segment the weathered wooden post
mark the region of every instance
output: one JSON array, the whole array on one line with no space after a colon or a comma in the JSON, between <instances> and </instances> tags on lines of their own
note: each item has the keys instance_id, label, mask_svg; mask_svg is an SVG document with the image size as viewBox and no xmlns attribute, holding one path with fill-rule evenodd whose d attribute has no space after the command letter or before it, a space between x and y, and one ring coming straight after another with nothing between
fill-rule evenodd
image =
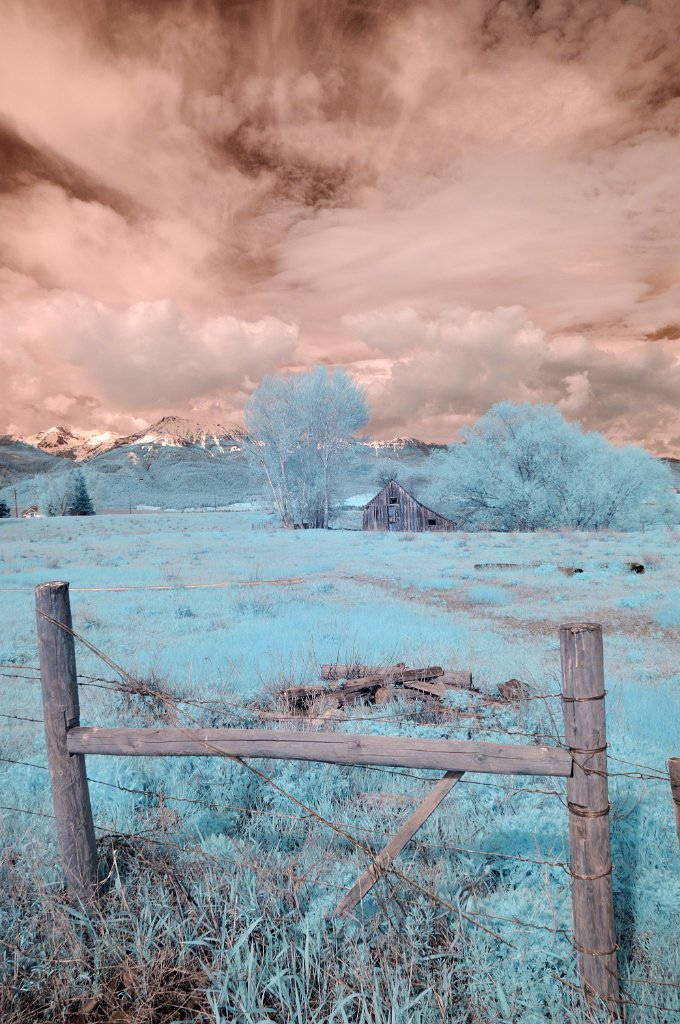
<instances>
[{"instance_id":1,"label":"weathered wooden post","mask_svg":"<svg viewBox=\"0 0 680 1024\"><path fill-rule=\"evenodd\" d=\"M570 858L574 937L582 986L587 997L603 999L613 1010L620 1010L616 952L617 948L612 894L606 740L602 630L599 624L577 623L560 626L565 738L573 759L573 772L567 782Z\"/></svg>"},{"instance_id":2,"label":"weathered wooden post","mask_svg":"<svg viewBox=\"0 0 680 1024\"><path fill-rule=\"evenodd\" d=\"M67 729L80 725L74 638L69 631L72 626L68 582L49 582L36 587L36 609L42 694L48 762L58 838L68 892L85 906L91 904L95 896L98 879L98 860L84 755L70 754L67 749Z\"/></svg>"},{"instance_id":3,"label":"weathered wooden post","mask_svg":"<svg viewBox=\"0 0 680 1024\"><path fill-rule=\"evenodd\" d=\"M671 794L674 806L675 818L679 845L680 843L680 757L671 757L668 762L671 788Z\"/></svg>"}]
</instances>

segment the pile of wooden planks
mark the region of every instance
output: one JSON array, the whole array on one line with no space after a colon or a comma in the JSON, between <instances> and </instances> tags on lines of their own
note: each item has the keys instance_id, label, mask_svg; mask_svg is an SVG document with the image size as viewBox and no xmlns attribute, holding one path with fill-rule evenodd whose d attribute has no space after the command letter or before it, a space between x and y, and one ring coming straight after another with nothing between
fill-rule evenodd
<instances>
[{"instance_id":1,"label":"pile of wooden planks","mask_svg":"<svg viewBox=\"0 0 680 1024\"><path fill-rule=\"evenodd\" d=\"M472 689L472 674L468 671L444 671L440 666L429 666L418 668L409 668L403 663L387 666L336 664L321 665L321 678L326 683L312 686L290 687L281 691L281 698L290 710L306 714L321 703L338 708L354 703L381 704L390 698L391 692L396 689L415 698L424 695L442 700L449 688Z\"/></svg>"}]
</instances>

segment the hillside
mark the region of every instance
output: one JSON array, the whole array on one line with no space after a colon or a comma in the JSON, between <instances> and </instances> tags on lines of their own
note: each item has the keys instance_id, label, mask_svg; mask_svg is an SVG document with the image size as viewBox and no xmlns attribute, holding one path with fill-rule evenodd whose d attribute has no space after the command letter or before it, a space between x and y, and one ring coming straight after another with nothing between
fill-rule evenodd
<instances>
[{"instance_id":1,"label":"hillside","mask_svg":"<svg viewBox=\"0 0 680 1024\"><path fill-rule=\"evenodd\" d=\"M8 435L0 437L0 489L4 491L11 487L22 483L28 478L35 478L61 467L61 461L55 456Z\"/></svg>"}]
</instances>

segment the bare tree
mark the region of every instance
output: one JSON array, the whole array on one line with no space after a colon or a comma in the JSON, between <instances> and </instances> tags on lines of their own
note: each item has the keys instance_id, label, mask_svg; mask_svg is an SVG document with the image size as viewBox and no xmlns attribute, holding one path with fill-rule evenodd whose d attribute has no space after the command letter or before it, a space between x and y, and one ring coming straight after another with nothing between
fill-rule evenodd
<instances>
[{"instance_id":1,"label":"bare tree","mask_svg":"<svg viewBox=\"0 0 680 1024\"><path fill-rule=\"evenodd\" d=\"M275 507L283 525L291 527L297 519L317 528L328 528L337 472L349 449L350 439L366 424L368 413L364 393L343 370L319 367L307 372L265 378L248 402L245 413L247 433L246 448L267 481Z\"/></svg>"}]
</instances>

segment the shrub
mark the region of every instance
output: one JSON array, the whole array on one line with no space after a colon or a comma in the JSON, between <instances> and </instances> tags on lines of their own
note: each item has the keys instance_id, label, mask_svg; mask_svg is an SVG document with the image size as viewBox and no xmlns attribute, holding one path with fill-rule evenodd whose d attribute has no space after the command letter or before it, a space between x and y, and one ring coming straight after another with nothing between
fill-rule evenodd
<instances>
[{"instance_id":1,"label":"shrub","mask_svg":"<svg viewBox=\"0 0 680 1024\"><path fill-rule=\"evenodd\" d=\"M439 460L440 482L432 500L447 507L454 521L467 528L512 531L565 528L588 530L607 528L632 530L656 522L671 522L678 511L674 507L670 468L633 444L619 449L611 445L601 433L583 433L579 424L565 421L556 406L505 402L494 406L472 426L461 430L465 443L452 446Z\"/></svg>"}]
</instances>

